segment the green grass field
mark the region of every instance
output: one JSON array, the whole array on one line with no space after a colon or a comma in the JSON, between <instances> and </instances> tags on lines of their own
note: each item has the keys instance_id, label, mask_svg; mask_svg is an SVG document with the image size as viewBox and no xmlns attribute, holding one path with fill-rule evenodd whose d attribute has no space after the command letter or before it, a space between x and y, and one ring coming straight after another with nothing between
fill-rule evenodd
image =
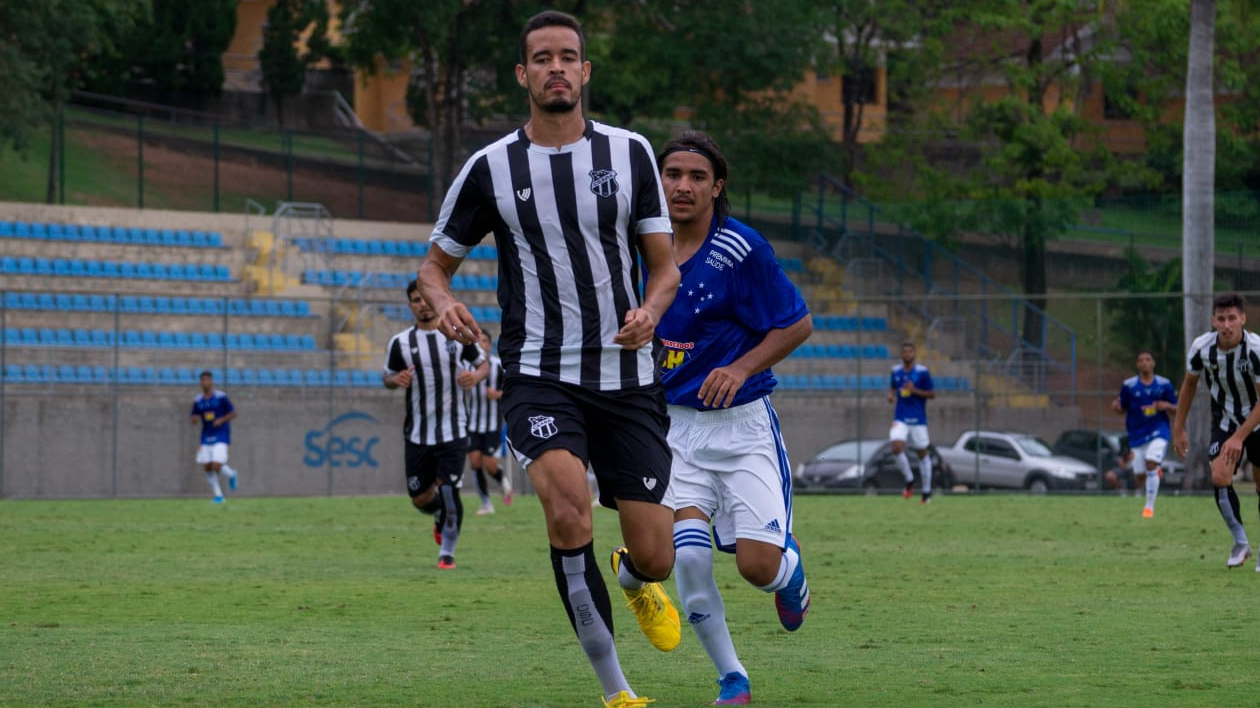
<instances>
[{"instance_id":1,"label":"green grass field","mask_svg":"<svg viewBox=\"0 0 1260 708\"><path fill-rule=\"evenodd\" d=\"M233 498L222 508L203 500L0 501L0 706L257 706L598 707L600 692L556 597L538 503L528 497L492 516L467 519L455 571L438 572L430 524L402 498ZM734 574L732 559L719 554L719 579L737 646L752 678L754 704L766 706L1210 706L1254 704L1258 576L1252 563L1231 572L1223 567L1230 540L1209 498L1163 496L1155 520L1141 520L1135 498L949 495L926 507L894 497L799 497L795 509L814 601L809 619L795 635L779 628L770 597L748 586ZM651 649L626 609L617 606L618 651L632 685L662 707L707 705L715 698L715 671L687 626L679 649L666 655ZM614 512L596 509L596 544L601 558L619 542ZM1255 496L1246 495L1246 519L1254 524Z\"/></svg>"}]
</instances>

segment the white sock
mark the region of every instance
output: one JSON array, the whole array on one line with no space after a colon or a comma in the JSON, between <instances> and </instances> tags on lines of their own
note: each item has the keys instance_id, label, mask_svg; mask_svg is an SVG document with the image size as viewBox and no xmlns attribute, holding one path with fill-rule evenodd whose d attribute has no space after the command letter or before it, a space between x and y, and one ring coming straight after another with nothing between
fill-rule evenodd
<instances>
[{"instance_id":1,"label":"white sock","mask_svg":"<svg viewBox=\"0 0 1260 708\"><path fill-rule=\"evenodd\" d=\"M234 478L237 476L237 472L232 468L226 464L222 464L221 469L222 473L226 475L230 478Z\"/></svg>"},{"instance_id":2,"label":"white sock","mask_svg":"<svg viewBox=\"0 0 1260 708\"><path fill-rule=\"evenodd\" d=\"M1146 477L1146 508L1153 509L1160 485L1160 468L1153 470L1148 470Z\"/></svg>"},{"instance_id":3,"label":"white sock","mask_svg":"<svg viewBox=\"0 0 1260 708\"><path fill-rule=\"evenodd\" d=\"M628 571L628 554L622 556L622 559L618 567L617 579L620 586L625 589L630 590L639 590L644 586L644 581L638 578Z\"/></svg>"},{"instance_id":4,"label":"white sock","mask_svg":"<svg viewBox=\"0 0 1260 708\"><path fill-rule=\"evenodd\" d=\"M932 463L930 455L926 455L919 460L919 469L922 480L922 491L924 495L930 494L932 490Z\"/></svg>"},{"instance_id":5,"label":"white sock","mask_svg":"<svg viewBox=\"0 0 1260 708\"><path fill-rule=\"evenodd\" d=\"M688 519L674 523L674 541L676 549L674 572L678 594L688 621L721 677L735 671L747 677L747 671L739 660L727 626L724 604L713 575L713 552L708 524L698 519Z\"/></svg>"},{"instance_id":6,"label":"white sock","mask_svg":"<svg viewBox=\"0 0 1260 708\"><path fill-rule=\"evenodd\" d=\"M759 588L766 592L775 592L787 586L800 562L799 554L793 548L787 548L782 552L780 568L775 579L769 584Z\"/></svg>"},{"instance_id":7,"label":"white sock","mask_svg":"<svg viewBox=\"0 0 1260 708\"><path fill-rule=\"evenodd\" d=\"M894 456L894 460L898 468L902 473L907 485L913 483L913 475L906 455L904 451Z\"/></svg>"},{"instance_id":8,"label":"white sock","mask_svg":"<svg viewBox=\"0 0 1260 708\"><path fill-rule=\"evenodd\" d=\"M217 472L211 471L206 471L205 474L215 497L219 497L223 496Z\"/></svg>"}]
</instances>

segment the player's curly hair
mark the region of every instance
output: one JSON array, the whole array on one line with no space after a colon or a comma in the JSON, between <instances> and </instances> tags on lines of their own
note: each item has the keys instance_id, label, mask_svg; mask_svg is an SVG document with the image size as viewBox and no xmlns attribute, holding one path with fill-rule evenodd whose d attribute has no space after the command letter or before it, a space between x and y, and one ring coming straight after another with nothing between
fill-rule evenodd
<instances>
[{"instance_id":1,"label":"player's curly hair","mask_svg":"<svg viewBox=\"0 0 1260 708\"><path fill-rule=\"evenodd\" d=\"M727 195L729 188L728 178L729 166L722 150L710 135L702 131L689 130L683 132L665 144L658 157L658 165L663 165L665 158L672 153L683 151L696 153L708 159L713 169L715 182L719 180L723 181L723 188L714 201L714 210L719 227L730 214L730 204Z\"/></svg>"}]
</instances>

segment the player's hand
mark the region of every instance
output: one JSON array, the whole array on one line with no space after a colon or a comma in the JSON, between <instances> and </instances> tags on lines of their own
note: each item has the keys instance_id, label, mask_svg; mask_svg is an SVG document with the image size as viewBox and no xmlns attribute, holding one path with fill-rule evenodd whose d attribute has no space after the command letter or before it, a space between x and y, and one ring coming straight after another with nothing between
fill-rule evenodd
<instances>
[{"instance_id":1,"label":"player's hand","mask_svg":"<svg viewBox=\"0 0 1260 708\"><path fill-rule=\"evenodd\" d=\"M726 408L730 406L739 390L747 379L747 375L732 365L713 369L699 388L698 397L709 407L715 407Z\"/></svg>"},{"instance_id":2,"label":"player's hand","mask_svg":"<svg viewBox=\"0 0 1260 708\"><path fill-rule=\"evenodd\" d=\"M414 365L405 370L395 374L393 380L396 385L402 388L408 388L410 385L414 377Z\"/></svg>"},{"instance_id":3,"label":"player's hand","mask_svg":"<svg viewBox=\"0 0 1260 708\"><path fill-rule=\"evenodd\" d=\"M1112 399L1111 405L1111 409L1113 412L1118 414L1123 412L1119 397Z\"/></svg>"},{"instance_id":4,"label":"player's hand","mask_svg":"<svg viewBox=\"0 0 1260 708\"><path fill-rule=\"evenodd\" d=\"M472 372L464 370L457 375L457 382L459 386L467 390L475 387L477 382L475 374Z\"/></svg>"},{"instance_id":5,"label":"player's hand","mask_svg":"<svg viewBox=\"0 0 1260 708\"><path fill-rule=\"evenodd\" d=\"M641 348L651 342L657 322L651 312L644 308L636 308L628 311L625 316L624 325L613 339L614 343L620 345L623 349L636 350Z\"/></svg>"},{"instance_id":6,"label":"player's hand","mask_svg":"<svg viewBox=\"0 0 1260 708\"><path fill-rule=\"evenodd\" d=\"M217 428L222 426L224 422L222 419L215 419L212 423L212 427L213 427Z\"/></svg>"},{"instance_id":7,"label":"player's hand","mask_svg":"<svg viewBox=\"0 0 1260 708\"><path fill-rule=\"evenodd\" d=\"M476 342L481 330L467 307L461 302L454 300L438 314L440 331L448 338L458 341L464 344L472 344Z\"/></svg>"},{"instance_id":8,"label":"player's hand","mask_svg":"<svg viewBox=\"0 0 1260 708\"><path fill-rule=\"evenodd\" d=\"M1180 457L1184 458L1187 456L1189 447L1188 442L1188 435L1185 430L1179 430L1173 432L1174 444L1174 449Z\"/></svg>"}]
</instances>

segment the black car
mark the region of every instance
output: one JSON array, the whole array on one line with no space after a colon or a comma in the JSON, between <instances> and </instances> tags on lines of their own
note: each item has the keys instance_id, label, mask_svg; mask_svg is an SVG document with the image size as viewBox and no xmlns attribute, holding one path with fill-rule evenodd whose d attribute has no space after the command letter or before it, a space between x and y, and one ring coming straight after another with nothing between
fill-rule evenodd
<instances>
[{"instance_id":1,"label":"black car","mask_svg":"<svg viewBox=\"0 0 1260 708\"><path fill-rule=\"evenodd\" d=\"M1117 466L1117 458L1122 456L1127 460L1130 452L1127 434L1123 432L1087 429L1073 429L1063 431L1053 447L1055 453L1072 457L1096 466L1101 475ZM1163 473L1161 484L1173 487L1181 487L1185 472L1184 463L1176 457L1170 444L1164 461L1161 466Z\"/></svg>"},{"instance_id":2,"label":"black car","mask_svg":"<svg viewBox=\"0 0 1260 708\"><path fill-rule=\"evenodd\" d=\"M871 494L883 491L901 492L905 486L904 477L896 465L888 439L842 441L829 445L795 469L793 484L795 489L825 491L861 491ZM933 490L945 490L953 486L953 471L949 464L943 461L934 446L929 445L929 454L932 461ZM915 477L916 489L920 487L917 454L907 448L906 453Z\"/></svg>"}]
</instances>

